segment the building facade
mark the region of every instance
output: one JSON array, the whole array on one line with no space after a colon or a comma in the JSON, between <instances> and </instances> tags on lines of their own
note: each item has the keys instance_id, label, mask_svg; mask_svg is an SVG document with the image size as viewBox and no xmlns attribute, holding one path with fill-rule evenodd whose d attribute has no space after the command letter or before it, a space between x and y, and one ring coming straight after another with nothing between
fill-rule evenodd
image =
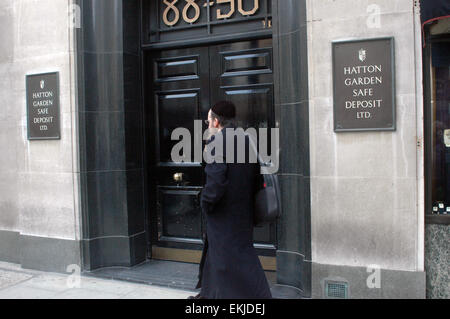
<instances>
[{"instance_id":1,"label":"building facade","mask_svg":"<svg viewBox=\"0 0 450 319\"><path fill-rule=\"evenodd\" d=\"M413 0L385 1L277 0L183 1L115 0L17 1L0 1L0 21L3 43L0 52L0 73L4 80L0 93L5 106L1 116L0 225L0 260L20 264L24 268L63 272L71 265L78 265L86 273L113 266L132 267L153 259L191 263L199 262L204 226L198 201L204 179L201 163L193 161L179 164L170 160L172 130L181 126L195 132L195 120L205 119L210 106L220 99L230 99L236 103L239 124L245 127L278 128L280 137L278 176L281 188L282 215L276 223L255 230L255 245L263 265L273 280L274 291L291 298L448 298L449 232L447 210L450 205L448 150L450 144L448 46L450 18L441 13L424 20L425 5ZM374 101L387 121L370 118L378 111L367 102ZM336 102L350 93L342 105ZM386 88L376 91L382 81ZM340 82L339 69L345 77Z\"/></svg>"}]
</instances>

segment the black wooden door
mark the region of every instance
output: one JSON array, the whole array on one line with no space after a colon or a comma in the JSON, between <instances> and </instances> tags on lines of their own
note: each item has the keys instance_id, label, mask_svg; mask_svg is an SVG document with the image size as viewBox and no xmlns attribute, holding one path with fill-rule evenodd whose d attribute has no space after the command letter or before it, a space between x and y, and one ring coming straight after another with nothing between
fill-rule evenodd
<instances>
[{"instance_id":1,"label":"black wooden door","mask_svg":"<svg viewBox=\"0 0 450 319\"><path fill-rule=\"evenodd\" d=\"M150 174L151 189L153 193L149 197L153 203L150 223L153 231L153 258L159 258L186 261L198 261L202 244L202 235L205 231L205 225L200 209L199 198L204 180L202 163L194 162L194 153L203 147L196 146L194 120L205 120L210 107L219 100L228 99L236 103L238 125L244 127L274 127L272 64L272 40L268 39L204 47L160 51L153 53L147 66L151 84L150 95L152 111L152 129L149 133L155 146L149 153L153 158ZM187 128L193 137L190 163L174 163L171 159L172 147L180 141L171 141L172 130L180 127ZM255 245L261 255L270 256L275 255L276 236L274 224L266 227L255 229ZM207 127L202 125L201 132Z\"/></svg>"},{"instance_id":2,"label":"black wooden door","mask_svg":"<svg viewBox=\"0 0 450 319\"><path fill-rule=\"evenodd\" d=\"M268 128L268 142L270 146L270 129L275 127L273 96L273 76L272 39L264 39L219 45L210 47L211 101L229 100L235 103L237 110L236 120L237 126L245 129L252 127L256 129ZM276 245L276 223L254 229L254 243L260 255L274 256Z\"/></svg>"}]
</instances>

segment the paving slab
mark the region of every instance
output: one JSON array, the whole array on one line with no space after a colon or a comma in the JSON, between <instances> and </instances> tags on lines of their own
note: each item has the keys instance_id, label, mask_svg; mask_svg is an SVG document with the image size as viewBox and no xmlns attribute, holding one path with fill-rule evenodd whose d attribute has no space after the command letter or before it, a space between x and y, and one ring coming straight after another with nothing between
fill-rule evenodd
<instances>
[{"instance_id":1,"label":"paving slab","mask_svg":"<svg viewBox=\"0 0 450 319\"><path fill-rule=\"evenodd\" d=\"M34 276L29 274L12 271L8 271L2 270L0 268L0 289L3 289L14 285L32 278Z\"/></svg>"},{"instance_id":2,"label":"paving slab","mask_svg":"<svg viewBox=\"0 0 450 319\"><path fill-rule=\"evenodd\" d=\"M32 278L20 285L23 287L28 287L38 289L43 289L52 291L57 292L67 291L70 287L68 284L68 276L53 274L50 275L44 274L40 275L36 275Z\"/></svg>"},{"instance_id":3,"label":"paving slab","mask_svg":"<svg viewBox=\"0 0 450 319\"><path fill-rule=\"evenodd\" d=\"M185 299L194 293L191 291L162 287L145 283L139 283L80 275L78 277L72 274L66 274L53 273L23 269L19 265L4 263L0 263L0 299Z\"/></svg>"},{"instance_id":4,"label":"paving slab","mask_svg":"<svg viewBox=\"0 0 450 319\"><path fill-rule=\"evenodd\" d=\"M111 292L101 292L97 290L93 290L80 288L73 288L67 290L63 292L57 293L50 298L53 299L119 299L121 295Z\"/></svg>"},{"instance_id":5,"label":"paving slab","mask_svg":"<svg viewBox=\"0 0 450 319\"><path fill-rule=\"evenodd\" d=\"M121 297L121 299L187 299L188 296L194 295L194 293L185 291L153 287L151 288L137 289Z\"/></svg>"},{"instance_id":6,"label":"paving slab","mask_svg":"<svg viewBox=\"0 0 450 319\"><path fill-rule=\"evenodd\" d=\"M19 285L0 290L0 299L49 299L55 296L58 292L48 290L29 287L24 287Z\"/></svg>"}]
</instances>

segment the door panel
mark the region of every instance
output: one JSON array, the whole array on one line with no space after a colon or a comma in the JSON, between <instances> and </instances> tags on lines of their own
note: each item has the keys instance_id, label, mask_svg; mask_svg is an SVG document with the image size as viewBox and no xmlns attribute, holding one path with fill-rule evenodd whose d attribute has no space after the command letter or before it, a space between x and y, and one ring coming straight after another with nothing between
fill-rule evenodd
<instances>
[{"instance_id":1,"label":"door panel","mask_svg":"<svg viewBox=\"0 0 450 319\"><path fill-rule=\"evenodd\" d=\"M193 56L188 56L167 58L163 58L159 59L156 63L157 71L157 81L168 81L191 80L198 80L200 77L199 71L200 55L195 55Z\"/></svg>"},{"instance_id":2,"label":"door panel","mask_svg":"<svg viewBox=\"0 0 450 319\"><path fill-rule=\"evenodd\" d=\"M273 99L272 85L255 85L253 86L225 87L221 87L225 96L224 99L231 100L237 107L236 114L237 122L237 126L245 128L251 127L256 128L267 128L271 126L271 119L267 116L271 113L273 105L272 101Z\"/></svg>"},{"instance_id":3,"label":"door panel","mask_svg":"<svg viewBox=\"0 0 450 319\"><path fill-rule=\"evenodd\" d=\"M219 88L219 90L212 90L212 101L219 100L225 98L224 89L228 87L241 87L265 84L273 86L272 55L272 39L230 43L211 47L210 52L211 76L211 85L215 88Z\"/></svg>"},{"instance_id":4,"label":"door panel","mask_svg":"<svg viewBox=\"0 0 450 319\"><path fill-rule=\"evenodd\" d=\"M159 159L160 163L171 163L171 149L180 141L171 141L171 133L177 128L188 128L192 135L194 131L194 119L200 119L200 89L195 89L193 90L182 90L175 92L172 90L170 91L156 92L157 106L157 112L159 120L159 129L160 155ZM192 138L191 143L195 142ZM190 159L186 158L187 162Z\"/></svg>"},{"instance_id":5,"label":"door panel","mask_svg":"<svg viewBox=\"0 0 450 319\"><path fill-rule=\"evenodd\" d=\"M202 244L202 236L203 232L201 214L198 213L199 199L201 188L188 188L181 190L174 188L161 188L158 189L158 236L160 240L176 242L181 242L193 244Z\"/></svg>"},{"instance_id":6,"label":"door panel","mask_svg":"<svg viewBox=\"0 0 450 319\"><path fill-rule=\"evenodd\" d=\"M223 51L219 53L221 58L223 59L223 65L222 76L237 76L261 74L272 74L271 66L272 66L271 48L257 48L255 49L237 51L228 51L230 52ZM217 46L216 49L223 50L230 50L234 48L229 45L224 46Z\"/></svg>"},{"instance_id":7,"label":"door panel","mask_svg":"<svg viewBox=\"0 0 450 319\"><path fill-rule=\"evenodd\" d=\"M272 41L269 39L234 43L214 46L160 51L151 56L150 71L152 75L151 99L154 107L154 132L156 140L154 166L151 170L154 179L155 205L156 211L150 223L157 224L157 235L153 242L153 251L157 258L168 258L172 260L199 261L198 250L202 248L202 237L205 230L205 222L202 217L199 200L204 180L204 173L201 163L193 163L194 151L194 120L205 120L212 104L224 99L233 101L237 107L237 125L246 128L250 127L261 128L274 127L272 56ZM171 141L172 131L179 127L187 128L191 132L192 142L191 157L186 156L186 163L175 163L171 161L171 150L179 141ZM261 256L274 256L276 243L276 224L254 230L255 245ZM268 269L274 269L274 259L263 264ZM181 175L181 180L173 178ZM180 248L185 252L180 255ZM203 124L202 131L206 128Z\"/></svg>"}]
</instances>

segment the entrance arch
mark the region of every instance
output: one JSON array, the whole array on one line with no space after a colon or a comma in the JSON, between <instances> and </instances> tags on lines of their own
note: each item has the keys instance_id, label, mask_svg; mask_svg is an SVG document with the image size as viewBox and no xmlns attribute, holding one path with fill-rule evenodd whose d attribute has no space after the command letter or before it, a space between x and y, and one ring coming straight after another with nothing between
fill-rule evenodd
<instances>
[{"instance_id":1,"label":"entrance arch","mask_svg":"<svg viewBox=\"0 0 450 319\"><path fill-rule=\"evenodd\" d=\"M158 1L101 0L95 1L78 0L82 9L83 25L77 32L77 40L79 92L79 130L82 230L83 268L88 271L111 266L131 266L144 262L151 252L148 244L152 235L149 231L150 202L148 177L144 160L149 155L145 153L146 134L143 124L143 98L145 87L141 87L144 50L160 50L255 40L271 37L273 41L273 78L274 114L275 126L280 128L281 147L280 160L280 180L282 195L283 212L277 227L276 273L278 286L287 288L290 296L310 297L311 293L310 193L309 158L309 115L306 37L306 0L258 1L260 5L254 16L237 17L235 23L230 19L207 23L208 16L202 13L197 20L201 27L190 25L183 29L180 25L158 27L159 20L152 19L148 12L165 13L153 7ZM251 12L254 1L243 1L244 11ZM196 10L186 10L188 19L192 19ZM204 2L212 15L217 14ZM221 14L228 14L224 6ZM202 5L204 1L192 1Z\"/></svg>"}]
</instances>

